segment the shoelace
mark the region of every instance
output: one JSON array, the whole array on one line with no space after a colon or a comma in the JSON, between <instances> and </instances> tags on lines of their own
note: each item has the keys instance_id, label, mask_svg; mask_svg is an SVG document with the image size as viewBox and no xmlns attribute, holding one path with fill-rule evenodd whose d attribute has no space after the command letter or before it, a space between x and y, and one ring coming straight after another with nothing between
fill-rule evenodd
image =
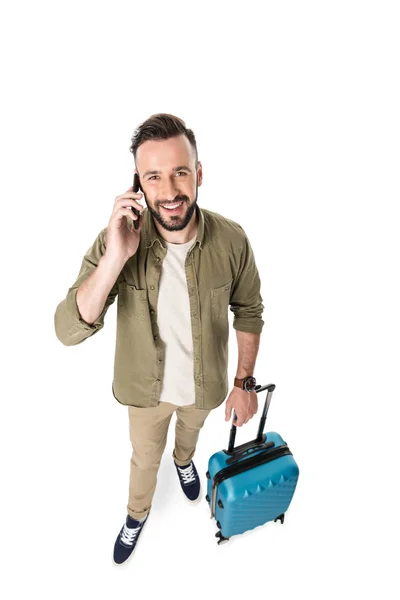
<instances>
[{"instance_id":1,"label":"shoelace","mask_svg":"<svg viewBox=\"0 0 400 600\"><path fill-rule=\"evenodd\" d=\"M128 545L132 545L134 541L135 537L141 528L141 525L136 528L128 528L125 523L121 535L121 541Z\"/></svg>"},{"instance_id":2,"label":"shoelace","mask_svg":"<svg viewBox=\"0 0 400 600\"><path fill-rule=\"evenodd\" d=\"M181 476L185 485L196 481L196 478L193 469L192 465L191 463L188 467L184 468L184 469L178 466Z\"/></svg>"}]
</instances>

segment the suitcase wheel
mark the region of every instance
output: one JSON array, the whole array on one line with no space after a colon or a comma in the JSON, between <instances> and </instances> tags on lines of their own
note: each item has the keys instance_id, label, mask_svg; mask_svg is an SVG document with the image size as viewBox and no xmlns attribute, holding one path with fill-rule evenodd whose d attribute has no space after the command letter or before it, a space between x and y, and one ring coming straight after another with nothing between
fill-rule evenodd
<instances>
[{"instance_id":1,"label":"suitcase wheel","mask_svg":"<svg viewBox=\"0 0 400 600\"><path fill-rule=\"evenodd\" d=\"M218 537L219 539L217 543L218 543L219 546L220 544L225 542L229 540L229 538L224 537L220 531L218 531L215 535L215 537Z\"/></svg>"},{"instance_id":2,"label":"suitcase wheel","mask_svg":"<svg viewBox=\"0 0 400 600\"><path fill-rule=\"evenodd\" d=\"M278 517L274 519L274 522L278 522L276 521L280 520L282 525L284 521L284 513L278 516Z\"/></svg>"},{"instance_id":3,"label":"suitcase wheel","mask_svg":"<svg viewBox=\"0 0 400 600\"><path fill-rule=\"evenodd\" d=\"M209 502L210 500L210 498L208 494L205 496L206 501Z\"/></svg>"},{"instance_id":4,"label":"suitcase wheel","mask_svg":"<svg viewBox=\"0 0 400 600\"><path fill-rule=\"evenodd\" d=\"M210 479L210 474L208 470L206 473L207 480L208 479Z\"/></svg>"}]
</instances>

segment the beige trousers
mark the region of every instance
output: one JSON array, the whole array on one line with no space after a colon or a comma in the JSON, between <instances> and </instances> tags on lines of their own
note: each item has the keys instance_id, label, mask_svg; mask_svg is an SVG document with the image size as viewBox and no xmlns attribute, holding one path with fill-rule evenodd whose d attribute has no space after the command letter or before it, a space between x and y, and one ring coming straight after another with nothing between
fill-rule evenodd
<instances>
[{"instance_id":1,"label":"beige trousers","mask_svg":"<svg viewBox=\"0 0 400 600\"><path fill-rule=\"evenodd\" d=\"M167 435L172 414L176 411L175 445L172 455L174 460L180 467L189 463L194 455L199 433L211 409L197 409L195 405L181 406L166 402L159 402L156 407L140 407L128 406L130 438L133 450L130 465L129 500L128 498L127 512L134 519L143 519L150 510L157 481L157 475L167 439Z\"/></svg>"}]
</instances>

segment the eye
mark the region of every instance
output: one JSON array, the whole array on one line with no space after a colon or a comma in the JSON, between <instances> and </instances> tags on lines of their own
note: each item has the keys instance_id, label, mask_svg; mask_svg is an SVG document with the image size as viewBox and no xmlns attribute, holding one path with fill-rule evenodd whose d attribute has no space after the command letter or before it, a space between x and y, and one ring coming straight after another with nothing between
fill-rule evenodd
<instances>
[{"instance_id":1,"label":"eye","mask_svg":"<svg viewBox=\"0 0 400 600\"><path fill-rule=\"evenodd\" d=\"M182 171L180 171L176 173L183 173L181 174L186 175L186 172Z\"/></svg>"},{"instance_id":2,"label":"eye","mask_svg":"<svg viewBox=\"0 0 400 600\"><path fill-rule=\"evenodd\" d=\"M150 181L152 179L159 176L154 175L150 177L149 178Z\"/></svg>"}]
</instances>

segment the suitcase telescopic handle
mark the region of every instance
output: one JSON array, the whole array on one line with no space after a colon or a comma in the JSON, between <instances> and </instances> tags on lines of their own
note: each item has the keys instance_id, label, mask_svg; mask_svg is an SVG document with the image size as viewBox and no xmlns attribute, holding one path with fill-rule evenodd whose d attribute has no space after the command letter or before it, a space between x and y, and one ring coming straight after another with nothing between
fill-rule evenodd
<instances>
[{"instance_id":1,"label":"suitcase telescopic handle","mask_svg":"<svg viewBox=\"0 0 400 600\"><path fill-rule=\"evenodd\" d=\"M257 445L263 443L263 434L267 415L269 407L271 400L272 394L275 388L275 384L269 384L264 386L256 385L255 390L258 393L267 390L267 394L260 420L257 436L254 440L243 445L237 448L245 449L244 446L248 449L253 445ZM234 423L237 417L235 410L234 412L230 434L229 443L227 453L233 453L234 449L235 440L237 427Z\"/></svg>"}]
</instances>

